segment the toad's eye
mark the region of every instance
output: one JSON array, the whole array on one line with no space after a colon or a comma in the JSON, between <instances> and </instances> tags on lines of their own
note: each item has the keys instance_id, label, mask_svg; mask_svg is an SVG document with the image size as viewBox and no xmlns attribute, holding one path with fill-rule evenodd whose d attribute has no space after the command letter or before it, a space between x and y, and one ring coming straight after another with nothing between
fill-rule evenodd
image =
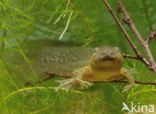
<instances>
[{"instance_id":1,"label":"toad's eye","mask_svg":"<svg viewBox=\"0 0 156 114\"><path fill-rule=\"evenodd\" d=\"M93 51L93 53L96 53L98 49L99 48L95 48Z\"/></svg>"}]
</instances>

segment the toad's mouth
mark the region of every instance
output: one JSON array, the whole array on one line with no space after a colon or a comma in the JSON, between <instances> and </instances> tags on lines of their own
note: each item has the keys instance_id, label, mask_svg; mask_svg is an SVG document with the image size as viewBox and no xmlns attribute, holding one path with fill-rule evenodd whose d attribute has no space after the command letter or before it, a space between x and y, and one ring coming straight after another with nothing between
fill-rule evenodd
<instances>
[{"instance_id":1,"label":"toad's mouth","mask_svg":"<svg viewBox=\"0 0 156 114\"><path fill-rule=\"evenodd\" d=\"M106 56L100 59L103 61L112 61L116 58L114 58L110 56Z\"/></svg>"}]
</instances>

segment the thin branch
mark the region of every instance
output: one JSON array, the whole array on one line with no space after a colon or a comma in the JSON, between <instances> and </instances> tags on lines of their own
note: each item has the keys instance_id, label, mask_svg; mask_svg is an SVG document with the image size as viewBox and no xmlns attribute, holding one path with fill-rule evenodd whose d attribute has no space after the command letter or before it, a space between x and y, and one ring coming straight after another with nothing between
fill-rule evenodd
<instances>
[{"instance_id":1,"label":"thin branch","mask_svg":"<svg viewBox=\"0 0 156 114\"><path fill-rule=\"evenodd\" d=\"M118 11L122 13L124 17L124 21L128 26L134 34L138 40L140 44L141 44L144 49L145 53L147 57L147 59L143 56L137 48L135 44L133 43L131 39L132 39L128 34L118 18L113 10L113 8L109 5L108 0L103 0L104 2L104 3L112 16L123 33L127 39L128 42L135 53L137 58L138 58L138 60L142 61L151 71L156 72L156 64L155 62L149 46L147 41L144 39L143 38L137 29L135 25L129 15L123 3L119 0L119 4Z\"/></svg>"},{"instance_id":2,"label":"thin branch","mask_svg":"<svg viewBox=\"0 0 156 114\"><path fill-rule=\"evenodd\" d=\"M132 41L130 36L129 36L127 32L118 18L115 13L111 6L109 4L107 0L103 0L104 2L104 3L112 16L121 30L125 36L128 42L132 48L136 55L137 59L142 61L146 66L149 66L149 62L145 59L147 58L144 58L141 54L139 50Z\"/></svg>"},{"instance_id":3,"label":"thin branch","mask_svg":"<svg viewBox=\"0 0 156 114\"><path fill-rule=\"evenodd\" d=\"M110 5L109 4L107 0L103 0L104 3L112 16L121 30L129 43L133 50L137 56L141 56L140 52L139 51L135 45L132 41L130 37L125 29L116 15L114 11Z\"/></svg>"},{"instance_id":4,"label":"thin branch","mask_svg":"<svg viewBox=\"0 0 156 114\"><path fill-rule=\"evenodd\" d=\"M148 67L155 72L156 72L156 65L152 54L148 44L141 35L137 29L131 18L128 13L124 5L121 1L122 0L119 0L119 11L123 14L124 18L124 22L127 24L134 34L139 41L142 46L144 49L146 53L146 55L148 59L149 64Z\"/></svg>"},{"instance_id":5,"label":"thin branch","mask_svg":"<svg viewBox=\"0 0 156 114\"><path fill-rule=\"evenodd\" d=\"M122 53L123 58L126 58L138 60L138 57L133 55L123 54Z\"/></svg>"},{"instance_id":6,"label":"thin branch","mask_svg":"<svg viewBox=\"0 0 156 114\"><path fill-rule=\"evenodd\" d=\"M143 38L137 29L131 18L128 13L123 3L119 0L119 2L118 11L119 11L123 14L124 20L124 21L131 29L136 36L143 46L144 46L144 42Z\"/></svg>"},{"instance_id":7,"label":"thin branch","mask_svg":"<svg viewBox=\"0 0 156 114\"><path fill-rule=\"evenodd\" d=\"M146 40L146 41L149 45L151 41L155 38L156 38L156 31L152 31L152 33L151 31L147 39Z\"/></svg>"},{"instance_id":8,"label":"thin branch","mask_svg":"<svg viewBox=\"0 0 156 114\"><path fill-rule=\"evenodd\" d=\"M156 82L147 82L137 81L136 79L135 83L137 84L150 85L156 86ZM118 81L113 81L111 82L120 83L128 83L128 81L120 80L116 80Z\"/></svg>"},{"instance_id":9,"label":"thin branch","mask_svg":"<svg viewBox=\"0 0 156 114\"><path fill-rule=\"evenodd\" d=\"M132 59L138 60L142 62L147 66L149 66L149 63L148 62L144 57L140 56L140 57L132 55L125 54L121 54L123 55L123 58L127 59L125 58Z\"/></svg>"},{"instance_id":10,"label":"thin branch","mask_svg":"<svg viewBox=\"0 0 156 114\"><path fill-rule=\"evenodd\" d=\"M71 78L72 76L72 74L70 73L66 74L60 73L62 74L59 74L51 72L43 72L47 75L49 76L43 80L39 81L34 84L30 82L28 82L24 85L29 86L33 86L33 85L42 83L53 78L57 76L58 77L62 77ZM117 80L113 81L106 81L108 82L104 81L94 81L97 82L110 83L128 83L128 81L122 80ZM135 81L136 84L150 85L156 86L156 82L149 82Z\"/></svg>"}]
</instances>

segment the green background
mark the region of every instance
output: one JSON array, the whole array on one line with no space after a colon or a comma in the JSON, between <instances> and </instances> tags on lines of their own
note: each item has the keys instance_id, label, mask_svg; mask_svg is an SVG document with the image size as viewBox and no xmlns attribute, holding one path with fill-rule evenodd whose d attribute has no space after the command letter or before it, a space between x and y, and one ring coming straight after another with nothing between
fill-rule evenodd
<instances>
[{"instance_id":1,"label":"green background","mask_svg":"<svg viewBox=\"0 0 156 114\"><path fill-rule=\"evenodd\" d=\"M154 86L140 85L137 86L127 93L122 93L122 90L125 84L99 83L94 85L88 89L81 91L76 91L67 93L64 91L55 92L53 88L56 84L54 79L32 87L27 87L23 84L29 80L36 81L37 74L34 67L31 65L32 61L32 54L40 54L40 49L46 46L54 46L58 45L65 46L69 46L94 47L104 45L118 46L123 53L134 54L127 41L106 8L102 0L0 0L0 113L3 114L124 114L121 111L123 101L124 102L131 105L131 102L147 105L152 104L156 104L156 90ZM155 24L156 16L155 14L156 10L156 0L125 0L124 2L129 13L141 34L146 39L150 31L150 27L152 24L153 30L156 28L156 22ZM134 76L136 80L149 81L153 82L156 81L156 74L148 70L148 68L142 63L138 61L125 59L124 66L129 69L133 69L135 71ZM135 43L144 55L144 51L134 36L125 24L125 27ZM156 42L153 40L150 47L155 58L156 56ZM109 0L109 2L117 13L117 0ZM68 22L69 20L69 26L60 41L59 39ZM146 15L147 10L150 18L148 19ZM121 18L120 14L116 15Z\"/></svg>"}]
</instances>

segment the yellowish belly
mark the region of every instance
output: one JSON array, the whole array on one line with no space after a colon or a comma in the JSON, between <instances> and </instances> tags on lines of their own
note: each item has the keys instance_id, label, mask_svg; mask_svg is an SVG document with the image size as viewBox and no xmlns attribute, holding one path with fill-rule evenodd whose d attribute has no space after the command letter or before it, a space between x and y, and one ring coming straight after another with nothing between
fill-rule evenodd
<instances>
[{"instance_id":1,"label":"yellowish belly","mask_svg":"<svg viewBox=\"0 0 156 114\"><path fill-rule=\"evenodd\" d=\"M93 81L107 81L118 80L122 78L122 77L119 70L108 70L104 71L94 71Z\"/></svg>"}]
</instances>

